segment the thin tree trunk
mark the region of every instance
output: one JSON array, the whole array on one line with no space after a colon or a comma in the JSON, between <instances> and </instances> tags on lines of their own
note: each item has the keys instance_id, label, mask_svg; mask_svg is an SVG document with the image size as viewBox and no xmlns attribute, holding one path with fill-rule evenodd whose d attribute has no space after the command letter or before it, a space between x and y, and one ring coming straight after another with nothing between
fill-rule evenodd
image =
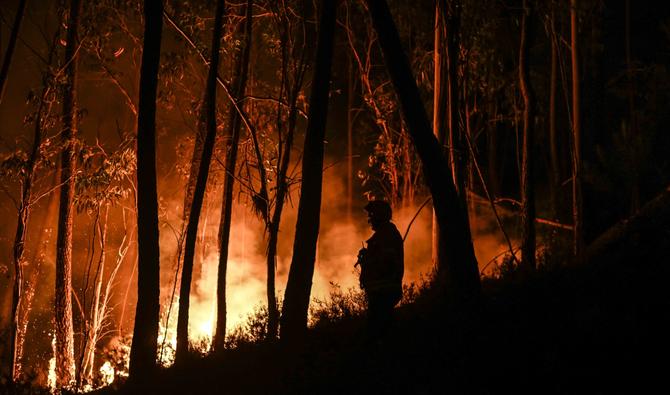
<instances>
[{"instance_id":1,"label":"thin tree trunk","mask_svg":"<svg viewBox=\"0 0 670 395\"><path fill-rule=\"evenodd\" d=\"M177 347L175 357L175 364L181 364L187 356L189 349L188 328L190 301L190 294L198 227L206 188L212 154L216 136L216 79L220 56L221 37L223 28L223 17L225 9L225 0L217 0L211 49L211 55L201 117L204 121L199 126L200 130L205 129L205 133L199 132L205 136L205 140L202 146L201 155L191 166L198 164L197 177L188 216L180 290L178 320L177 325Z\"/></svg>"},{"instance_id":2,"label":"thin tree trunk","mask_svg":"<svg viewBox=\"0 0 670 395\"><path fill-rule=\"evenodd\" d=\"M353 138L354 116L354 99L356 92L356 87L354 75L354 66L352 56L350 53L347 62L347 221L351 223L353 218L352 216L353 194L353 181L354 177L353 170Z\"/></svg>"},{"instance_id":3,"label":"thin tree trunk","mask_svg":"<svg viewBox=\"0 0 670 395\"><path fill-rule=\"evenodd\" d=\"M285 142L285 149L283 153L277 180L277 191L275 197L275 207L271 221L268 227L269 236L268 240L267 261L267 274L268 320L268 331L267 336L270 340L276 338L278 332L279 314L276 298L275 283L276 258L277 252L278 236L283 208L289 188L287 176L290 159L290 153L293 141L296 122L297 110L295 99L293 99L289 114L287 138ZM292 98L297 98L297 95L293 95ZM297 88L294 92L297 94Z\"/></svg>"},{"instance_id":4,"label":"thin tree trunk","mask_svg":"<svg viewBox=\"0 0 670 395\"><path fill-rule=\"evenodd\" d=\"M523 104L522 160L521 165L521 211L522 263L527 270L535 270L535 203L533 183L533 150L534 130L533 126L534 110L534 100L530 85L528 66L529 38L532 33L530 24L531 10L528 0L524 0L521 21L521 35L519 53L519 82Z\"/></svg>"},{"instance_id":5,"label":"thin tree trunk","mask_svg":"<svg viewBox=\"0 0 670 395\"><path fill-rule=\"evenodd\" d=\"M0 69L0 103L2 103L6 86L7 79L13 56L13 55L24 14L27 0L20 0L17 9L14 21L3 60L2 66Z\"/></svg>"},{"instance_id":6,"label":"thin tree trunk","mask_svg":"<svg viewBox=\"0 0 670 395\"><path fill-rule=\"evenodd\" d=\"M448 127L446 121L448 84L446 60L446 50L445 46L446 36L446 23L447 7L446 0L437 0L435 10L434 54L434 72L433 113L433 132L437 139L440 145L444 150L446 131ZM439 228L435 211L433 209L432 228L432 262L434 267L436 267L444 251L440 251L440 246L444 244L439 241L440 235Z\"/></svg>"},{"instance_id":7,"label":"thin tree trunk","mask_svg":"<svg viewBox=\"0 0 670 395\"><path fill-rule=\"evenodd\" d=\"M338 1L322 2L322 7L317 41L315 70L312 80L309 108L309 115L304 144L301 191L292 258L282 311L281 322L281 338L290 342L297 341L307 328L307 318L319 229L322 188L325 126L326 127L332 58L333 54L336 13Z\"/></svg>"},{"instance_id":8,"label":"thin tree trunk","mask_svg":"<svg viewBox=\"0 0 670 395\"><path fill-rule=\"evenodd\" d=\"M79 386L91 384L93 380L93 371L95 360L95 351L105 311L101 308L103 303L102 284L103 284L106 258L107 226L108 222L109 207L107 204L102 224L98 221L96 230L99 235L100 254L96 271L95 280L95 285L93 298L89 312L89 317L84 334L85 337L80 365L79 380Z\"/></svg>"},{"instance_id":9,"label":"thin tree trunk","mask_svg":"<svg viewBox=\"0 0 670 395\"><path fill-rule=\"evenodd\" d=\"M572 182L573 211L572 209L574 230L573 237L573 251L575 256L579 257L583 249L583 236L582 232L583 224L582 198L581 161L581 126L580 103L580 87L579 64L578 51L577 0L571 0L570 5L571 27L571 57L572 83L573 139L572 166L573 184Z\"/></svg>"},{"instance_id":10,"label":"thin tree trunk","mask_svg":"<svg viewBox=\"0 0 670 395\"><path fill-rule=\"evenodd\" d=\"M558 138L556 128L556 111L558 60L558 48L555 27L555 13L552 4L552 9L550 19L550 29L549 34L551 42L550 75L549 119L549 135L550 153L551 175L550 179L551 189L551 202L553 219L558 219L558 197L560 186L560 169L558 149Z\"/></svg>"},{"instance_id":11,"label":"thin tree trunk","mask_svg":"<svg viewBox=\"0 0 670 395\"><path fill-rule=\"evenodd\" d=\"M222 209L218 236L219 250L219 258L217 288L217 321L214 347L214 351L222 351L225 345L226 317L227 313L226 298L226 280L231 224L232 226L232 209L234 178L242 120L233 102L230 107L229 112L231 118L228 133L231 137L226 158ZM242 51L238 57L236 66L233 99L239 103L245 94L249 66L252 32L252 1L248 0L245 9L245 23L239 27L238 35L244 35ZM216 78L215 73L211 78ZM260 162L258 166L264 166Z\"/></svg>"},{"instance_id":12,"label":"thin tree trunk","mask_svg":"<svg viewBox=\"0 0 670 395\"><path fill-rule=\"evenodd\" d=\"M19 350L20 339L23 335L20 331L21 321L20 317L23 292L23 274L25 243L30 212L30 208L33 178L37 148L40 144L41 134L36 131L33 150L27 169L28 173L22 183L22 198L18 218L13 250L13 260L15 272L12 299L12 321L10 333L10 346L11 376L13 381L18 381L21 369L20 362L21 356Z\"/></svg>"},{"instance_id":13,"label":"thin tree trunk","mask_svg":"<svg viewBox=\"0 0 670 395\"><path fill-rule=\"evenodd\" d=\"M154 372L156 365L160 304L160 261L156 167L156 98L161 45L163 4L161 0L144 2L144 42L140 75L137 144L137 179L138 269L138 294L132 343L130 355L129 379L136 382L141 382L150 374Z\"/></svg>"},{"instance_id":14,"label":"thin tree trunk","mask_svg":"<svg viewBox=\"0 0 670 395\"><path fill-rule=\"evenodd\" d=\"M500 106L500 93L496 92L492 106L493 120L490 124L490 128L488 132L488 144L487 148L488 154L488 187L492 196L497 196L500 191L500 176L501 172L498 156L499 149L498 146L498 135L502 132L501 123L498 113Z\"/></svg>"},{"instance_id":15,"label":"thin tree trunk","mask_svg":"<svg viewBox=\"0 0 670 395\"><path fill-rule=\"evenodd\" d=\"M460 2L455 0L450 3L447 14L445 39L447 43L446 47L447 83L447 96L448 106L447 117L449 153L453 180L462 205L466 208L465 173L465 146L463 136L463 132L459 125L459 90L458 75L460 42L459 38L460 32Z\"/></svg>"},{"instance_id":16,"label":"thin tree trunk","mask_svg":"<svg viewBox=\"0 0 670 395\"><path fill-rule=\"evenodd\" d=\"M277 106L277 126L279 142L279 169L276 179L275 205L271 220L267 225L268 239L268 244L266 260L267 276L268 324L267 339L276 339L279 328L279 312L276 298L275 281L275 275L277 264L277 249L281 219L285 202L289 189L288 174L295 131L298 111L297 102L307 66L305 59L305 42L299 54L300 60L294 70L294 78L289 88L288 83L288 28L281 32L280 42L282 47L282 66L281 71L283 76L280 95L286 85L288 112L286 138L282 143L281 106Z\"/></svg>"},{"instance_id":17,"label":"thin tree trunk","mask_svg":"<svg viewBox=\"0 0 670 395\"><path fill-rule=\"evenodd\" d=\"M476 216L474 201L471 199L467 198L467 190L474 191L474 170L473 163L475 159L474 156L474 149L470 150L466 150L465 163L466 186L466 206L469 216ZM475 145L474 138L475 137L472 132L472 115L469 103L467 97L466 85L464 84L463 94L464 102L464 114L463 112L465 123L465 148L469 145ZM467 143L471 141L471 144Z\"/></svg>"},{"instance_id":18,"label":"thin tree trunk","mask_svg":"<svg viewBox=\"0 0 670 395\"><path fill-rule=\"evenodd\" d=\"M78 40L77 32L81 7L80 0L72 0L67 22L67 41L64 61L66 65L65 71L66 81L63 94L63 130L62 137L63 151L61 161L61 186L59 210L56 264L55 295L55 322L56 344L55 348L57 387L61 388L70 386L75 377L73 326L71 293L72 271L72 241L73 219L73 202L75 190L76 158L76 138L78 126L78 112L76 96L77 92L77 74L78 58L77 54Z\"/></svg>"},{"instance_id":19,"label":"thin tree trunk","mask_svg":"<svg viewBox=\"0 0 670 395\"><path fill-rule=\"evenodd\" d=\"M424 108L407 56L403 51L399 36L386 1L382 0L366 0L385 60L386 66L395 87L408 128L423 166L424 175L431 193L440 231L445 236L440 238L441 248L445 253L438 263L438 281L446 286L446 290L463 302L475 301L480 295L480 283L479 274L465 211L461 204L450 174L450 166L436 138L432 132L430 122Z\"/></svg>"},{"instance_id":20,"label":"thin tree trunk","mask_svg":"<svg viewBox=\"0 0 670 395\"><path fill-rule=\"evenodd\" d=\"M32 196L32 188L37 167L40 147L43 139L42 120L45 110L46 99L52 89L45 79L35 119L32 149L26 167L26 172L22 182L22 195L19 210L13 250L13 259L15 274L12 297L12 321L10 331L10 345L11 377L13 381L18 381L21 369L20 362L22 355L22 346L24 333L21 329L22 325L21 315L23 291L23 272L25 245L27 234ZM56 46L54 42L51 48L49 56L49 65L53 61ZM50 198L48 209L52 209L55 193ZM39 249L43 232L40 232L40 240L37 244Z\"/></svg>"}]
</instances>

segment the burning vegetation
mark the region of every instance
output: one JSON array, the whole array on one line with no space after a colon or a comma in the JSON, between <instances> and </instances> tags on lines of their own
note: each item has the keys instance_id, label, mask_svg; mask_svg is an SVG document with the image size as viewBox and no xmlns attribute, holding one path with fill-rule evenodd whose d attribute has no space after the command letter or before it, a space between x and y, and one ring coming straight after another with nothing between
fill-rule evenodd
<instances>
[{"instance_id":1,"label":"burning vegetation","mask_svg":"<svg viewBox=\"0 0 670 395\"><path fill-rule=\"evenodd\" d=\"M483 336L477 323L515 327L495 316L518 302L503 284L542 284L561 293L568 282L544 283L541 276L569 263L594 264L640 245L628 242L669 227L670 138L664 131L670 88L667 45L670 40L670 5L653 12L626 0L620 7L600 0L538 1L437 0L433 2L350 0L53 1L12 0L0 5L2 62L0 73L0 224L0 336L2 391L87 392L121 384L167 387L170 382L150 383L169 368L192 374L207 356L227 366L227 378L254 356L263 359L270 383L282 374L307 380L285 392L337 392L341 389L308 391L309 379L332 377L302 360L286 369L274 357L302 350L307 358L340 368L330 348L342 347L345 362L362 355L355 340L326 341L321 338L336 333L357 338L356 325L367 312L369 295L360 288L356 254L371 234L362 209L368 200L388 201L404 242L404 272L400 319L390 336L407 331L401 346L375 351L375 361L393 361L416 347L446 349L466 364L475 360L467 350L442 342L439 327L465 345L479 342L474 355L481 356L485 346L514 353ZM427 312L441 318L422 337ZM442 361L457 376L457 363ZM547 296L532 288L530 296Z\"/></svg>"}]
</instances>

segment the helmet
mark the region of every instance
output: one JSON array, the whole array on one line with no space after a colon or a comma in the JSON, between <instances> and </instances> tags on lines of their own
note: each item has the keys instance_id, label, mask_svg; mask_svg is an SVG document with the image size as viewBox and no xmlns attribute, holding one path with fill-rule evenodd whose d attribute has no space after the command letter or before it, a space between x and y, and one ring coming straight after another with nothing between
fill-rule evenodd
<instances>
[{"instance_id":1,"label":"helmet","mask_svg":"<svg viewBox=\"0 0 670 395\"><path fill-rule=\"evenodd\" d=\"M373 200L368 202L364 208L369 214L369 216L376 220L381 221L390 221L392 217L392 211L391 207L388 202L381 200Z\"/></svg>"}]
</instances>

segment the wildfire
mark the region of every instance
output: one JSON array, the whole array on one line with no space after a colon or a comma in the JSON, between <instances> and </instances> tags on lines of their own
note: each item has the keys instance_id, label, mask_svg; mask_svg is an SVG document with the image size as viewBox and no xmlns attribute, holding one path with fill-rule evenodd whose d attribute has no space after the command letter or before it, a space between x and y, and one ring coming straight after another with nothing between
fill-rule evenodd
<instances>
[{"instance_id":1,"label":"wildfire","mask_svg":"<svg viewBox=\"0 0 670 395\"><path fill-rule=\"evenodd\" d=\"M56 370L56 339L55 332L52 336L52 357L49 361L47 381L48 388L53 392L56 388L57 379Z\"/></svg>"}]
</instances>

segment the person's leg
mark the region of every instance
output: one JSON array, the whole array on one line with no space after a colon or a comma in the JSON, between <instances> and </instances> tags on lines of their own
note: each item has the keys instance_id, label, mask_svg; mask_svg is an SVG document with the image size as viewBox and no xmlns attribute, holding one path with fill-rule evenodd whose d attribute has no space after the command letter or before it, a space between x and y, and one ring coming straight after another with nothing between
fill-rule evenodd
<instances>
[{"instance_id":1,"label":"person's leg","mask_svg":"<svg viewBox=\"0 0 670 395\"><path fill-rule=\"evenodd\" d=\"M367 321L367 336L369 340L375 340L379 338L383 323L383 299L376 293L368 293L367 297L368 301Z\"/></svg>"}]
</instances>

